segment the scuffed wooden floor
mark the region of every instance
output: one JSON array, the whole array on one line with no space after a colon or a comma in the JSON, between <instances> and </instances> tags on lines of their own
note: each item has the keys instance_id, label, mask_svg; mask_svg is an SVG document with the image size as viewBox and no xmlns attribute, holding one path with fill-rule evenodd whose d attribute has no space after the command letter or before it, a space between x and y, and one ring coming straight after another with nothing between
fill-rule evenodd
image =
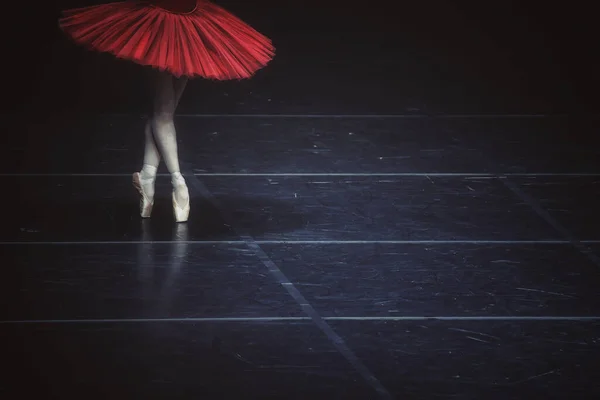
<instances>
[{"instance_id":1,"label":"scuffed wooden floor","mask_svg":"<svg viewBox=\"0 0 600 400\"><path fill-rule=\"evenodd\" d=\"M54 396L174 398L480 398L508 399L534 395L546 398L592 398L600 393L597 359L600 354L600 264L598 153L586 140L568 141L565 117L445 119L265 117L183 117L178 120L184 168L192 196L191 219L187 225L174 225L170 212L168 176L159 176L155 214L151 220L140 221L129 173L135 171L139 142L126 131L141 130L144 121L132 116L96 116L57 125L53 117L44 122L56 139L43 151L64 156L40 159L24 135L19 156L30 161L13 170L6 161L0 181L13 195L4 197L5 208L21 217L5 219L0 228L4 275L0 283L3 367L8 371L1 389L8 394L41 389ZM493 128L496 135L483 138L478 133ZM103 141L103 146L85 147L90 140ZM536 136L551 138L536 147ZM29 386L12 385L24 378ZM88 128L93 136L77 135Z\"/></svg>"}]
</instances>

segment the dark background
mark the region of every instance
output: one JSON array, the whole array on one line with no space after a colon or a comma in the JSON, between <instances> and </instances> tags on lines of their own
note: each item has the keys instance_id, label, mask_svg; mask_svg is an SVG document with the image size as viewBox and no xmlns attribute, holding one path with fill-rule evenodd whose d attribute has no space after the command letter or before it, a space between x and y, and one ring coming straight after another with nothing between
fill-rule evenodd
<instances>
[{"instance_id":1,"label":"dark background","mask_svg":"<svg viewBox=\"0 0 600 400\"><path fill-rule=\"evenodd\" d=\"M241 82L220 82L194 81L184 98L180 113L384 113L574 113L595 112L597 107L598 65L595 14L590 6L580 2L493 1L487 2L446 0L350 2L326 1L221 0L217 2L272 38L277 48L277 56L267 70L262 71L252 80ZM6 9L2 26L5 43L3 111L8 112L93 112L132 113L145 111L146 88L143 68L77 47L61 33L56 23L61 9L91 4L83 1L15 2Z\"/></svg>"}]
</instances>

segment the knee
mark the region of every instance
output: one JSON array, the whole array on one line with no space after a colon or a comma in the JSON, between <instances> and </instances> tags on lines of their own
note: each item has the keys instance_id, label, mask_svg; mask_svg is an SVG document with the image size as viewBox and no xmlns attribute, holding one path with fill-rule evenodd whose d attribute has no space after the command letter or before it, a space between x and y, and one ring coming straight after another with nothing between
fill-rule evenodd
<instances>
[{"instance_id":1,"label":"knee","mask_svg":"<svg viewBox=\"0 0 600 400\"><path fill-rule=\"evenodd\" d=\"M158 112L155 112L151 121L155 124L161 125L173 123L174 115L174 113L166 111L162 111Z\"/></svg>"}]
</instances>

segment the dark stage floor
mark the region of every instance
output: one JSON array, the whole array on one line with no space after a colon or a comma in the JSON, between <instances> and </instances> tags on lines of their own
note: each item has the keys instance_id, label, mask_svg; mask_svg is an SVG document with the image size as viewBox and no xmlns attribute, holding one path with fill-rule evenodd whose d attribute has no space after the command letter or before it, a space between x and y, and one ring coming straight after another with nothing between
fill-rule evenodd
<instances>
[{"instance_id":1,"label":"dark stage floor","mask_svg":"<svg viewBox=\"0 0 600 400\"><path fill-rule=\"evenodd\" d=\"M3 116L6 127L15 133L0 156L0 178L5 216L0 227L3 275L0 280L1 398L14 399L42 391L44 398L129 399L438 399L595 399L600 397L600 232L600 150L598 134L600 119L582 105L583 91L569 89L547 69L535 75L536 63L528 61L532 79L504 74L491 56L498 50L483 46L478 69L461 57L442 28L435 37L427 27L444 20L456 38L471 38L464 22L436 17L414 22L421 14L415 5L404 9L405 35L422 41L397 41L395 50L379 53L340 28L354 45L338 46L341 35L301 36L301 25L286 25L275 17L294 13L281 9L261 18L258 12L238 12L280 40L280 58L254 80L238 84L193 82L185 94L177 123L183 169L193 200L189 224L174 225L170 207L170 181L162 169L153 219L140 221L130 175L140 168L144 124L142 86L137 68L73 49L56 36L44 50L53 55L39 78L35 97ZM322 26L317 15L306 19L305 33ZM441 74L432 69L446 58L454 70ZM476 49L481 38L465 42L465 49ZM385 37L385 31L372 28L369 37ZM373 62L359 56L370 51ZM514 55L525 57L525 46Z\"/></svg>"}]
</instances>

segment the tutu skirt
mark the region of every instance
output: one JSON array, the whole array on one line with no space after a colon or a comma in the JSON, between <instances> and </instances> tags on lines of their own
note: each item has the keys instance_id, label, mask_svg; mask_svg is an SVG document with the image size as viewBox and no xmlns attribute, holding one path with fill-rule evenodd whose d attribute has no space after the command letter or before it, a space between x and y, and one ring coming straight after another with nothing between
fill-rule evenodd
<instances>
[{"instance_id":1,"label":"tutu skirt","mask_svg":"<svg viewBox=\"0 0 600 400\"><path fill-rule=\"evenodd\" d=\"M200 77L219 80L240 79L247 78L266 65L274 57L274 47L269 39L226 10L206 0L174 0L138 1L130 0L63 11L59 24L62 30L76 42L96 51L110 53L117 57L168 72L177 77Z\"/></svg>"}]
</instances>

